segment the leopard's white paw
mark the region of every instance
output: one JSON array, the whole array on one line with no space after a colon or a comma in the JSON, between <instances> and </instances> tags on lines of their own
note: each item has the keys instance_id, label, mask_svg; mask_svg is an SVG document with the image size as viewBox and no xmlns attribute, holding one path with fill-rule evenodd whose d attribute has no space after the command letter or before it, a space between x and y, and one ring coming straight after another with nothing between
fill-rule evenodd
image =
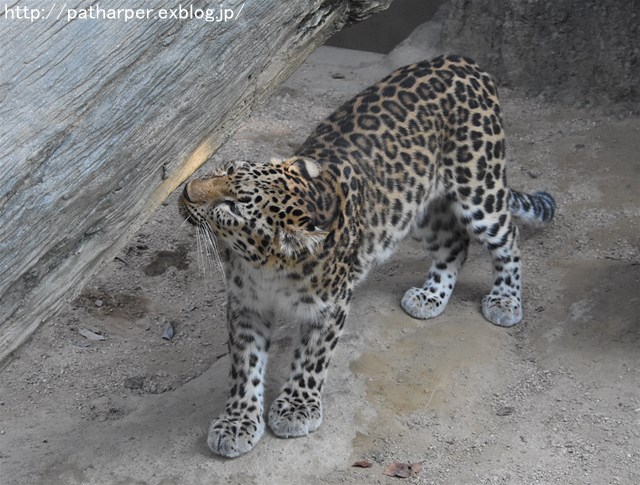
<instances>
[{"instance_id":1,"label":"leopard's white paw","mask_svg":"<svg viewBox=\"0 0 640 485\"><path fill-rule=\"evenodd\" d=\"M278 436L284 438L305 436L314 431L319 427L322 421L322 407L320 398L312 396L306 399L283 393L272 403L268 416L270 429Z\"/></svg>"},{"instance_id":2,"label":"leopard's white paw","mask_svg":"<svg viewBox=\"0 0 640 485\"><path fill-rule=\"evenodd\" d=\"M213 420L210 426L207 441L209 448L215 453L222 456L231 458L239 456L251 450L257 443L264 432L264 421L260 415L253 419L245 417L245 419L226 416L222 416Z\"/></svg>"},{"instance_id":3,"label":"leopard's white paw","mask_svg":"<svg viewBox=\"0 0 640 485\"><path fill-rule=\"evenodd\" d=\"M482 308L484 316L491 322L496 325L504 327L510 327L519 323L522 319L522 312L521 303L515 298L504 296L488 295L483 299Z\"/></svg>"},{"instance_id":4,"label":"leopard's white paw","mask_svg":"<svg viewBox=\"0 0 640 485\"><path fill-rule=\"evenodd\" d=\"M426 289L413 287L406 292L401 302L402 307L408 315L418 319L426 319L433 318L441 314L447 306L448 298L443 298L438 294L432 292Z\"/></svg>"}]
</instances>

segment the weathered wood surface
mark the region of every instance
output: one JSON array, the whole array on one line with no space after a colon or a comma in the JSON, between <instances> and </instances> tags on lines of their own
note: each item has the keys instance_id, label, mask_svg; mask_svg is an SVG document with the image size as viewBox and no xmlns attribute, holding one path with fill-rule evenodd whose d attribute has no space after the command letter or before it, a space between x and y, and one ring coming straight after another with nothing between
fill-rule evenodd
<instances>
[{"instance_id":1,"label":"weathered wood surface","mask_svg":"<svg viewBox=\"0 0 640 485\"><path fill-rule=\"evenodd\" d=\"M132 2L112 1L104 5L104 19L99 11L75 10L89 7L88 2L70 1L41 8L43 2L16 2L0 13L0 252L0 363L61 307L104 262L113 258L153 210L182 182L226 141L253 109L285 80L319 44L346 24L388 7L391 0L324 1L320 0L255 0L216 2L215 17L233 15L222 22L191 18L160 18L161 9L170 9L163 0L145 2L145 8L152 16L124 21L125 10L120 11L120 19L108 19ZM193 1L194 8L205 3Z\"/></svg>"}]
</instances>

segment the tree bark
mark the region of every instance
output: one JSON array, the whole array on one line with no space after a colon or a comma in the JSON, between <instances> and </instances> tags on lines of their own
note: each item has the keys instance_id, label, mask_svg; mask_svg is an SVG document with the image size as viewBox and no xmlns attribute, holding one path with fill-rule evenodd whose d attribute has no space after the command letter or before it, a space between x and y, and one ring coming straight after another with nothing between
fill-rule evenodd
<instances>
[{"instance_id":1,"label":"tree bark","mask_svg":"<svg viewBox=\"0 0 640 485\"><path fill-rule=\"evenodd\" d=\"M230 1L215 4L214 19L196 18L203 2L193 1L192 6L169 8L164 1L147 1L141 18L125 19L130 2L112 1L105 7L74 1L30 8L20 1L0 12L0 50L2 65L0 79L0 363L61 307L105 261L112 259L160 203L231 136L245 118L283 82L315 48L343 26L387 7L392 0L294 0L283 2L274 0Z\"/></svg>"}]
</instances>

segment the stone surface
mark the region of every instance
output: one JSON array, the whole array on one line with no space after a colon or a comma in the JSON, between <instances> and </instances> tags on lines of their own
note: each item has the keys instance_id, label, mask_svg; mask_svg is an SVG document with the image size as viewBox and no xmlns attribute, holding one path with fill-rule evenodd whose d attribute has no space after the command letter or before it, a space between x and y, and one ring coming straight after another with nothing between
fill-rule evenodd
<instances>
[{"instance_id":1,"label":"stone surface","mask_svg":"<svg viewBox=\"0 0 640 485\"><path fill-rule=\"evenodd\" d=\"M569 0L547 1L497 0L451 0L444 23L443 42L448 51L462 53L474 58L497 78L501 84L524 89L533 94L542 94L555 100L585 105L640 101L640 2L612 0Z\"/></svg>"}]
</instances>

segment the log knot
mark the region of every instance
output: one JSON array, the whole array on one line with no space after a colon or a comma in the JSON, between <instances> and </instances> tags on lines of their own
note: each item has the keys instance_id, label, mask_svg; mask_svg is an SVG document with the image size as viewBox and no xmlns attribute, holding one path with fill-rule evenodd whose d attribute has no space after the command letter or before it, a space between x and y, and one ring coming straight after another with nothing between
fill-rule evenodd
<instances>
[{"instance_id":1,"label":"log knot","mask_svg":"<svg viewBox=\"0 0 640 485\"><path fill-rule=\"evenodd\" d=\"M349 10L347 22L350 24L358 22L369 17L374 14L387 9L393 0L349 0Z\"/></svg>"}]
</instances>

